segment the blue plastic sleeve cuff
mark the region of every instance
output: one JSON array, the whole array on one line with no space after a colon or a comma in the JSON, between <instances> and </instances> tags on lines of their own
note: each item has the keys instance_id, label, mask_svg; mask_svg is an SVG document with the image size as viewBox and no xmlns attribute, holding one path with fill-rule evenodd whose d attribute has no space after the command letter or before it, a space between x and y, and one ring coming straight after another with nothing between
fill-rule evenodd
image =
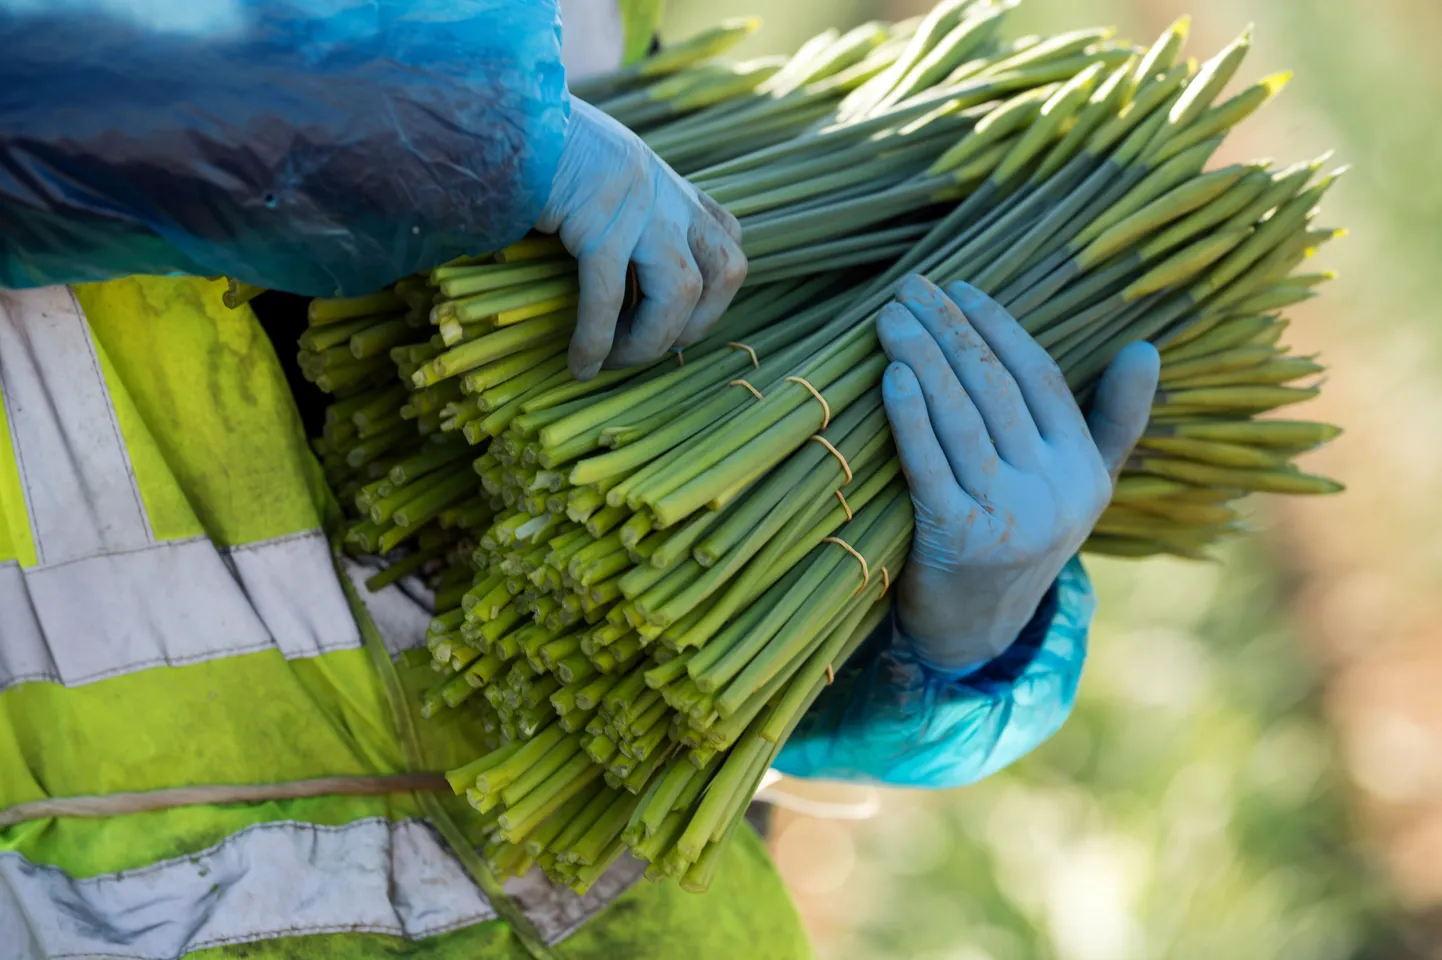
<instances>
[{"instance_id":1,"label":"blue plastic sleeve cuff","mask_svg":"<svg viewBox=\"0 0 1442 960\"><path fill-rule=\"evenodd\" d=\"M941 788L970 784L1002 769L1050 738L1071 712L1086 655L1088 630L1095 608L1095 596L1079 559L1070 561L1014 644L998 657L964 673L934 670L922 663L889 622L874 635L812 707L782 751L774 766L792 776Z\"/></svg>"}]
</instances>

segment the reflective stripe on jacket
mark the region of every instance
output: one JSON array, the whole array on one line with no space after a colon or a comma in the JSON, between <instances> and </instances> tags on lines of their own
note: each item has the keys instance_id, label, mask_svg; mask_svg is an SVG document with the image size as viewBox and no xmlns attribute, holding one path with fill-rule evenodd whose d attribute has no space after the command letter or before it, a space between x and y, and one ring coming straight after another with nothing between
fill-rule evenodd
<instances>
[{"instance_id":1,"label":"reflective stripe on jacket","mask_svg":"<svg viewBox=\"0 0 1442 960\"><path fill-rule=\"evenodd\" d=\"M601 75L638 60L646 54L655 36L661 17L664 0L559 0L562 22L562 61L570 81L582 80Z\"/></svg>"}]
</instances>

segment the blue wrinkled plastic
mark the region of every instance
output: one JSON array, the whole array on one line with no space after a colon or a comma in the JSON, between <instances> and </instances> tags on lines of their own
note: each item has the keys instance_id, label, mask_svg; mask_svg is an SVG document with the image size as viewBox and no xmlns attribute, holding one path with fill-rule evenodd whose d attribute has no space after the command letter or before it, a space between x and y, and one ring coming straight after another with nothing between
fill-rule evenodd
<instances>
[{"instance_id":1,"label":"blue wrinkled plastic","mask_svg":"<svg viewBox=\"0 0 1442 960\"><path fill-rule=\"evenodd\" d=\"M565 137L568 116L556 0L117 0L0 0L0 287L97 280L135 273L229 275L260 286L308 295L356 295L463 254L498 248L518 238L534 223L547 198Z\"/></svg>"},{"instance_id":2,"label":"blue wrinkled plastic","mask_svg":"<svg viewBox=\"0 0 1442 960\"><path fill-rule=\"evenodd\" d=\"M1072 559L1063 570L1032 621L1006 652L966 675L940 673L921 662L894 628L889 618L817 700L783 748L774 766L785 774L801 777L935 788L957 787L978 781L1006 767L1050 738L1071 713L1086 654L1088 629L1097 602L1080 560Z\"/></svg>"}]
</instances>

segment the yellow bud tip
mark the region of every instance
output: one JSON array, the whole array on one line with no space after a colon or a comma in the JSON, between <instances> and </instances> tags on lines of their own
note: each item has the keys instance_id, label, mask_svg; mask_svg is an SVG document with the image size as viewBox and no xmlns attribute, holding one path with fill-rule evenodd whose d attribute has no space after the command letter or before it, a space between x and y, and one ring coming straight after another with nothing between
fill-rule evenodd
<instances>
[{"instance_id":1,"label":"yellow bud tip","mask_svg":"<svg viewBox=\"0 0 1442 960\"><path fill-rule=\"evenodd\" d=\"M1250 45L1253 38L1255 23L1248 23L1236 41L1239 45L1242 44Z\"/></svg>"},{"instance_id":2,"label":"yellow bud tip","mask_svg":"<svg viewBox=\"0 0 1442 960\"><path fill-rule=\"evenodd\" d=\"M1173 33L1184 40L1188 37L1192 19L1190 14L1184 14L1175 21L1169 28L1169 32Z\"/></svg>"},{"instance_id":3,"label":"yellow bud tip","mask_svg":"<svg viewBox=\"0 0 1442 960\"><path fill-rule=\"evenodd\" d=\"M1286 86L1293 76L1292 70L1278 72L1268 76L1259 81L1259 86L1265 87L1269 97L1277 95Z\"/></svg>"},{"instance_id":4,"label":"yellow bud tip","mask_svg":"<svg viewBox=\"0 0 1442 960\"><path fill-rule=\"evenodd\" d=\"M759 16L747 16L743 17L729 18L722 20L718 27L722 31L730 32L735 31L749 35L759 30L763 22Z\"/></svg>"}]
</instances>

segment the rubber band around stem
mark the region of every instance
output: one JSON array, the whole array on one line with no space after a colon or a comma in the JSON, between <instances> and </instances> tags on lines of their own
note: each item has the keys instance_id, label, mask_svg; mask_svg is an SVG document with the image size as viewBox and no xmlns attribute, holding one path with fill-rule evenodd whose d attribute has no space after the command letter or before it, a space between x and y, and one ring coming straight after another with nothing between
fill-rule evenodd
<instances>
[{"instance_id":1,"label":"rubber band around stem","mask_svg":"<svg viewBox=\"0 0 1442 960\"><path fill-rule=\"evenodd\" d=\"M728 382L727 386L741 386L747 389L759 400L765 399L763 394L749 382L743 379L737 379Z\"/></svg>"},{"instance_id":2,"label":"rubber band around stem","mask_svg":"<svg viewBox=\"0 0 1442 960\"><path fill-rule=\"evenodd\" d=\"M842 492L840 489L833 492L840 502L847 516L848 522L854 519L854 514Z\"/></svg>"},{"instance_id":3,"label":"rubber band around stem","mask_svg":"<svg viewBox=\"0 0 1442 960\"><path fill-rule=\"evenodd\" d=\"M748 345L738 342L726 342L724 346L735 349L740 349L746 351L749 355L752 361L754 369L759 369L759 361L755 350Z\"/></svg>"},{"instance_id":4,"label":"rubber band around stem","mask_svg":"<svg viewBox=\"0 0 1442 960\"><path fill-rule=\"evenodd\" d=\"M863 581L853 593L853 597L868 585L870 577L869 567L865 557L850 544L837 537L829 536L823 539L822 543L833 543L840 546L853 556L861 565Z\"/></svg>"},{"instance_id":5,"label":"rubber band around stem","mask_svg":"<svg viewBox=\"0 0 1442 960\"><path fill-rule=\"evenodd\" d=\"M820 443L835 457L840 464L846 476L843 485L851 483L854 478L852 470L843 454L831 443L826 439L818 434L813 434L809 439Z\"/></svg>"},{"instance_id":6,"label":"rubber band around stem","mask_svg":"<svg viewBox=\"0 0 1442 960\"><path fill-rule=\"evenodd\" d=\"M829 425L831 418L831 411L829 404L820 392L803 377L787 377L784 381L800 384L821 404L823 411L823 419L820 429L825 430Z\"/></svg>"}]
</instances>

